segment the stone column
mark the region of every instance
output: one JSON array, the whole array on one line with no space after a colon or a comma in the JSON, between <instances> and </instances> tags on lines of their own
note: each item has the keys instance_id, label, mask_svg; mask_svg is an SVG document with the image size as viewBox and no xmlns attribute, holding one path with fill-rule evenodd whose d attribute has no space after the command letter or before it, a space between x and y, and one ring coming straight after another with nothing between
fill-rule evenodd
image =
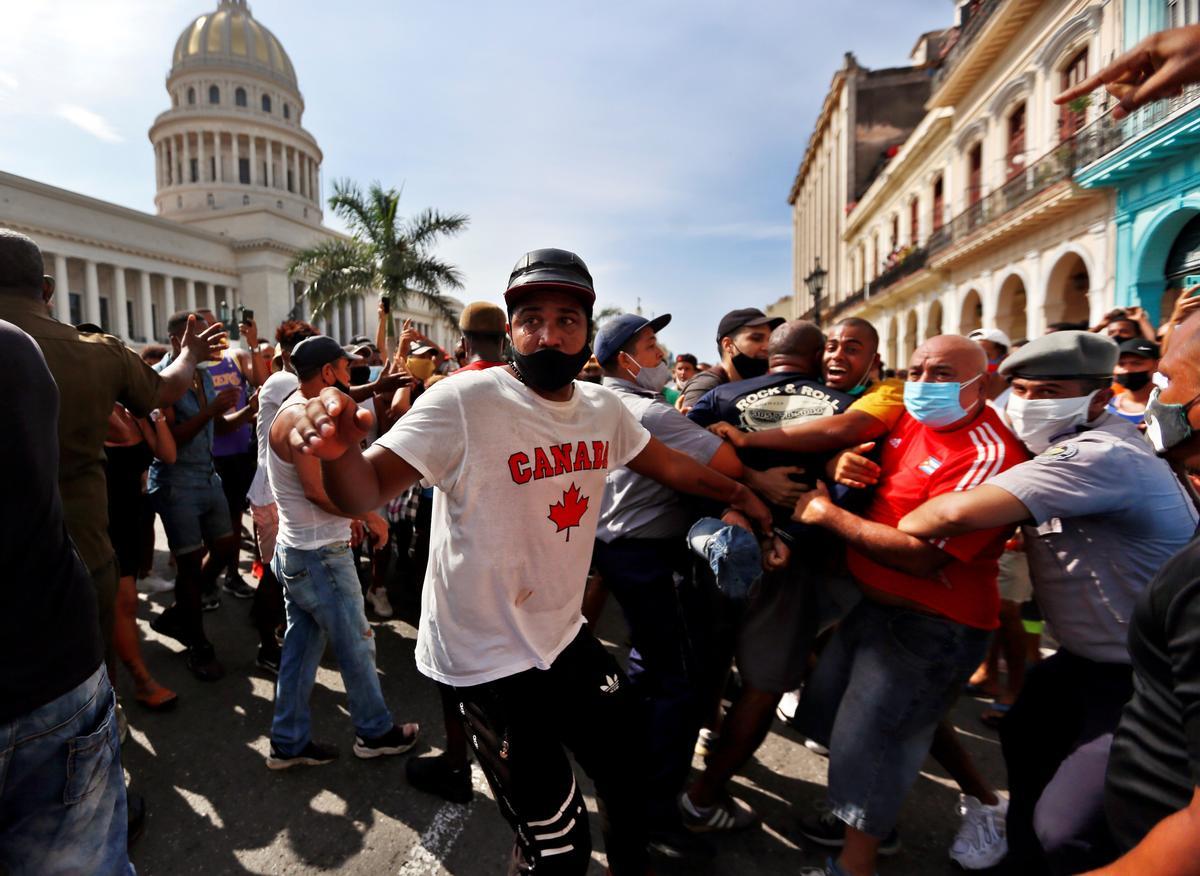
<instances>
[{"instance_id":1,"label":"stone column","mask_svg":"<svg viewBox=\"0 0 1200 876\"><path fill-rule=\"evenodd\" d=\"M268 140L266 143L268 154L269 184L271 188L278 188L278 176L274 159L275 147L275 142Z\"/></svg>"},{"instance_id":2,"label":"stone column","mask_svg":"<svg viewBox=\"0 0 1200 876\"><path fill-rule=\"evenodd\" d=\"M298 159L298 164L299 168L297 182L297 193L302 197L307 197L308 187L306 176L307 166L307 156L300 152Z\"/></svg>"},{"instance_id":3,"label":"stone column","mask_svg":"<svg viewBox=\"0 0 1200 876\"><path fill-rule=\"evenodd\" d=\"M154 145L156 181L156 188L161 189L163 184L162 175L162 155L160 142L155 141Z\"/></svg>"},{"instance_id":4,"label":"stone column","mask_svg":"<svg viewBox=\"0 0 1200 876\"><path fill-rule=\"evenodd\" d=\"M193 182L191 174L191 151L189 134L185 133L183 136L184 162L182 172L182 178L185 183Z\"/></svg>"},{"instance_id":5,"label":"stone column","mask_svg":"<svg viewBox=\"0 0 1200 876\"><path fill-rule=\"evenodd\" d=\"M335 306L331 310L331 314L327 321L329 324L329 335L335 339L339 344L342 343L341 337L342 335L341 327L340 308Z\"/></svg>"},{"instance_id":6,"label":"stone column","mask_svg":"<svg viewBox=\"0 0 1200 876\"><path fill-rule=\"evenodd\" d=\"M55 315L58 320L65 323L70 323L70 296L67 257L59 253L54 253L55 273L55 293L54 297Z\"/></svg>"},{"instance_id":7,"label":"stone column","mask_svg":"<svg viewBox=\"0 0 1200 876\"><path fill-rule=\"evenodd\" d=\"M347 301L341 305L342 326L347 340L356 333L353 326L353 320L351 303Z\"/></svg>"},{"instance_id":8,"label":"stone column","mask_svg":"<svg viewBox=\"0 0 1200 876\"><path fill-rule=\"evenodd\" d=\"M231 136L232 172L233 181L240 184L240 154L239 139L237 133L233 132Z\"/></svg>"},{"instance_id":9,"label":"stone column","mask_svg":"<svg viewBox=\"0 0 1200 876\"><path fill-rule=\"evenodd\" d=\"M249 150L250 172L250 185L256 185L257 171L257 156L256 139L252 133L249 137Z\"/></svg>"},{"instance_id":10,"label":"stone column","mask_svg":"<svg viewBox=\"0 0 1200 876\"><path fill-rule=\"evenodd\" d=\"M113 265L114 276L114 299L115 318L113 322L115 329L115 334L123 340L131 339L131 332L128 320L126 279L124 268L118 265Z\"/></svg>"},{"instance_id":11,"label":"stone column","mask_svg":"<svg viewBox=\"0 0 1200 876\"><path fill-rule=\"evenodd\" d=\"M143 270L140 274L140 281L138 301L141 325L141 336L147 343L155 340L155 328L153 323L152 291L150 274Z\"/></svg>"},{"instance_id":12,"label":"stone column","mask_svg":"<svg viewBox=\"0 0 1200 876\"><path fill-rule=\"evenodd\" d=\"M100 325L100 315L99 288L97 266L93 260L85 260L84 264L85 270L85 297L82 317L83 321Z\"/></svg>"},{"instance_id":13,"label":"stone column","mask_svg":"<svg viewBox=\"0 0 1200 876\"><path fill-rule=\"evenodd\" d=\"M195 281L191 279L185 279L185 304L186 310L190 313L194 313L197 307Z\"/></svg>"},{"instance_id":14,"label":"stone column","mask_svg":"<svg viewBox=\"0 0 1200 876\"><path fill-rule=\"evenodd\" d=\"M216 177L216 182L224 182L224 175L222 157L222 132L219 130L214 131L214 149Z\"/></svg>"},{"instance_id":15,"label":"stone column","mask_svg":"<svg viewBox=\"0 0 1200 876\"><path fill-rule=\"evenodd\" d=\"M210 283L205 284L206 290L205 295L206 307L215 314L217 311L217 305L215 284Z\"/></svg>"},{"instance_id":16,"label":"stone column","mask_svg":"<svg viewBox=\"0 0 1200 876\"><path fill-rule=\"evenodd\" d=\"M197 177L199 182L205 182L208 168L205 151L204 136L204 131L202 129L197 132L197 138L198 144L197 149L198 171Z\"/></svg>"}]
</instances>

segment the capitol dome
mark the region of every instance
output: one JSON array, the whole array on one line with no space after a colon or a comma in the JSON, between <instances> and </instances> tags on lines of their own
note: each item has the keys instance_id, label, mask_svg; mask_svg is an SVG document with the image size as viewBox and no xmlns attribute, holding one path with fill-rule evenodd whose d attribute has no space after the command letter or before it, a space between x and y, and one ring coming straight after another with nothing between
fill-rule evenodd
<instances>
[{"instance_id":1,"label":"capitol dome","mask_svg":"<svg viewBox=\"0 0 1200 876\"><path fill-rule=\"evenodd\" d=\"M267 28L253 18L245 0L221 0L216 11L198 16L183 31L176 42L172 58L171 76L184 71L213 65L246 69L279 81L298 91L298 84L292 63L279 41Z\"/></svg>"}]
</instances>

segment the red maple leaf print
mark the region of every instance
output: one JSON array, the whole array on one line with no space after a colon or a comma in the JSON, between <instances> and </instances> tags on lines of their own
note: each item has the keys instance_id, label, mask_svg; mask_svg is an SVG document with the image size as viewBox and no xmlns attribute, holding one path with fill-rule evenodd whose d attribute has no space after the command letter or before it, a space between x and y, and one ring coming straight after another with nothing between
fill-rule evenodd
<instances>
[{"instance_id":1,"label":"red maple leaf print","mask_svg":"<svg viewBox=\"0 0 1200 876\"><path fill-rule=\"evenodd\" d=\"M570 528L579 526L581 519L587 510L589 501L588 497L581 497L578 487L573 483L569 490L564 490L562 502L550 505L548 517L557 527L556 532L567 531L566 540L569 543L570 533Z\"/></svg>"}]
</instances>

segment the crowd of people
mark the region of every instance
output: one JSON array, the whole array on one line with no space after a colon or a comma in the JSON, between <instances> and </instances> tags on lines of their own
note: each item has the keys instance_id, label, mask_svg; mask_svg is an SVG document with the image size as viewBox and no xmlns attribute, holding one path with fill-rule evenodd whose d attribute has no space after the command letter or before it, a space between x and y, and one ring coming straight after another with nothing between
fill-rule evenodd
<instances>
[{"instance_id":1,"label":"crowd of people","mask_svg":"<svg viewBox=\"0 0 1200 876\"><path fill-rule=\"evenodd\" d=\"M1200 288L1184 289L1163 326L1135 307L1112 311L1096 326L1053 325L1041 338L1015 341L996 328L928 338L906 362L883 362L874 325L854 317L823 327L739 307L715 321L716 364L666 350L671 317L622 314L596 325L594 280L579 255L558 248L529 251L511 271L501 305L479 301L462 310L459 347L448 353L380 307L378 335L345 345L292 318L262 343L252 313L241 313L238 347L209 311L179 312L167 321L170 345L135 351L93 326L66 326L52 317L55 288L33 239L0 228L0 372L11 414L0 441L11 472L3 494L2 552L10 571L0 595L0 734L0 871L19 873L126 873L145 804L127 790L119 752L124 712L112 685L118 663L129 672L136 702L154 712L188 699L156 682L139 653L138 593L173 593L150 627L176 643L196 680L216 684L226 674L203 623L225 596L252 601L259 670L277 677L267 768L318 766L338 758L337 746L312 738L310 700L322 654L330 647L344 682L356 758L409 753L423 734L389 709L368 614L392 617L388 587L398 573L421 591L415 662L443 703L438 753L406 761L411 785L457 803L471 800L470 760L476 761L515 837L510 873L584 874L593 849L576 763L595 785L610 872L643 876L662 862L719 858L720 835L753 827L759 815L729 787L780 720L829 760L826 804L797 816L800 834L829 857L805 876L868 876L903 844L896 823L928 755L959 785L959 830L947 854L965 869L1037 874L1195 874L1200 872L1200 349ZM1008 793L1002 795L970 758L947 714L966 691L994 700L981 720L999 729ZM1138 73L1139 55L1097 73L1129 107L1160 94L1164 69L1198 77L1194 55ZM632 648L622 667L593 631L609 597L624 618ZM175 580L153 574L155 517L165 532Z\"/></svg>"}]
</instances>

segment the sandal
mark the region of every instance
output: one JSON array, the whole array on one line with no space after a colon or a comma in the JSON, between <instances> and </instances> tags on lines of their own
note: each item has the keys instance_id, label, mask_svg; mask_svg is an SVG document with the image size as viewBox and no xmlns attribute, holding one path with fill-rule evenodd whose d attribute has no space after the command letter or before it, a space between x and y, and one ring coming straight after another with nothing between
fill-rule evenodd
<instances>
[{"instance_id":1,"label":"sandal","mask_svg":"<svg viewBox=\"0 0 1200 876\"><path fill-rule=\"evenodd\" d=\"M178 697L176 693L160 685L155 685L147 694L139 693L134 697L140 705L148 710L160 712L173 709L177 703Z\"/></svg>"},{"instance_id":2,"label":"sandal","mask_svg":"<svg viewBox=\"0 0 1200 876\"><path fill-rule=\"evenodd\" d=\"M998 730L1002 721L1011 708L1011 704L996 702L982 712L980 716L980 721L986 726L992 729Z\"/></svg>"}]
</instances>

